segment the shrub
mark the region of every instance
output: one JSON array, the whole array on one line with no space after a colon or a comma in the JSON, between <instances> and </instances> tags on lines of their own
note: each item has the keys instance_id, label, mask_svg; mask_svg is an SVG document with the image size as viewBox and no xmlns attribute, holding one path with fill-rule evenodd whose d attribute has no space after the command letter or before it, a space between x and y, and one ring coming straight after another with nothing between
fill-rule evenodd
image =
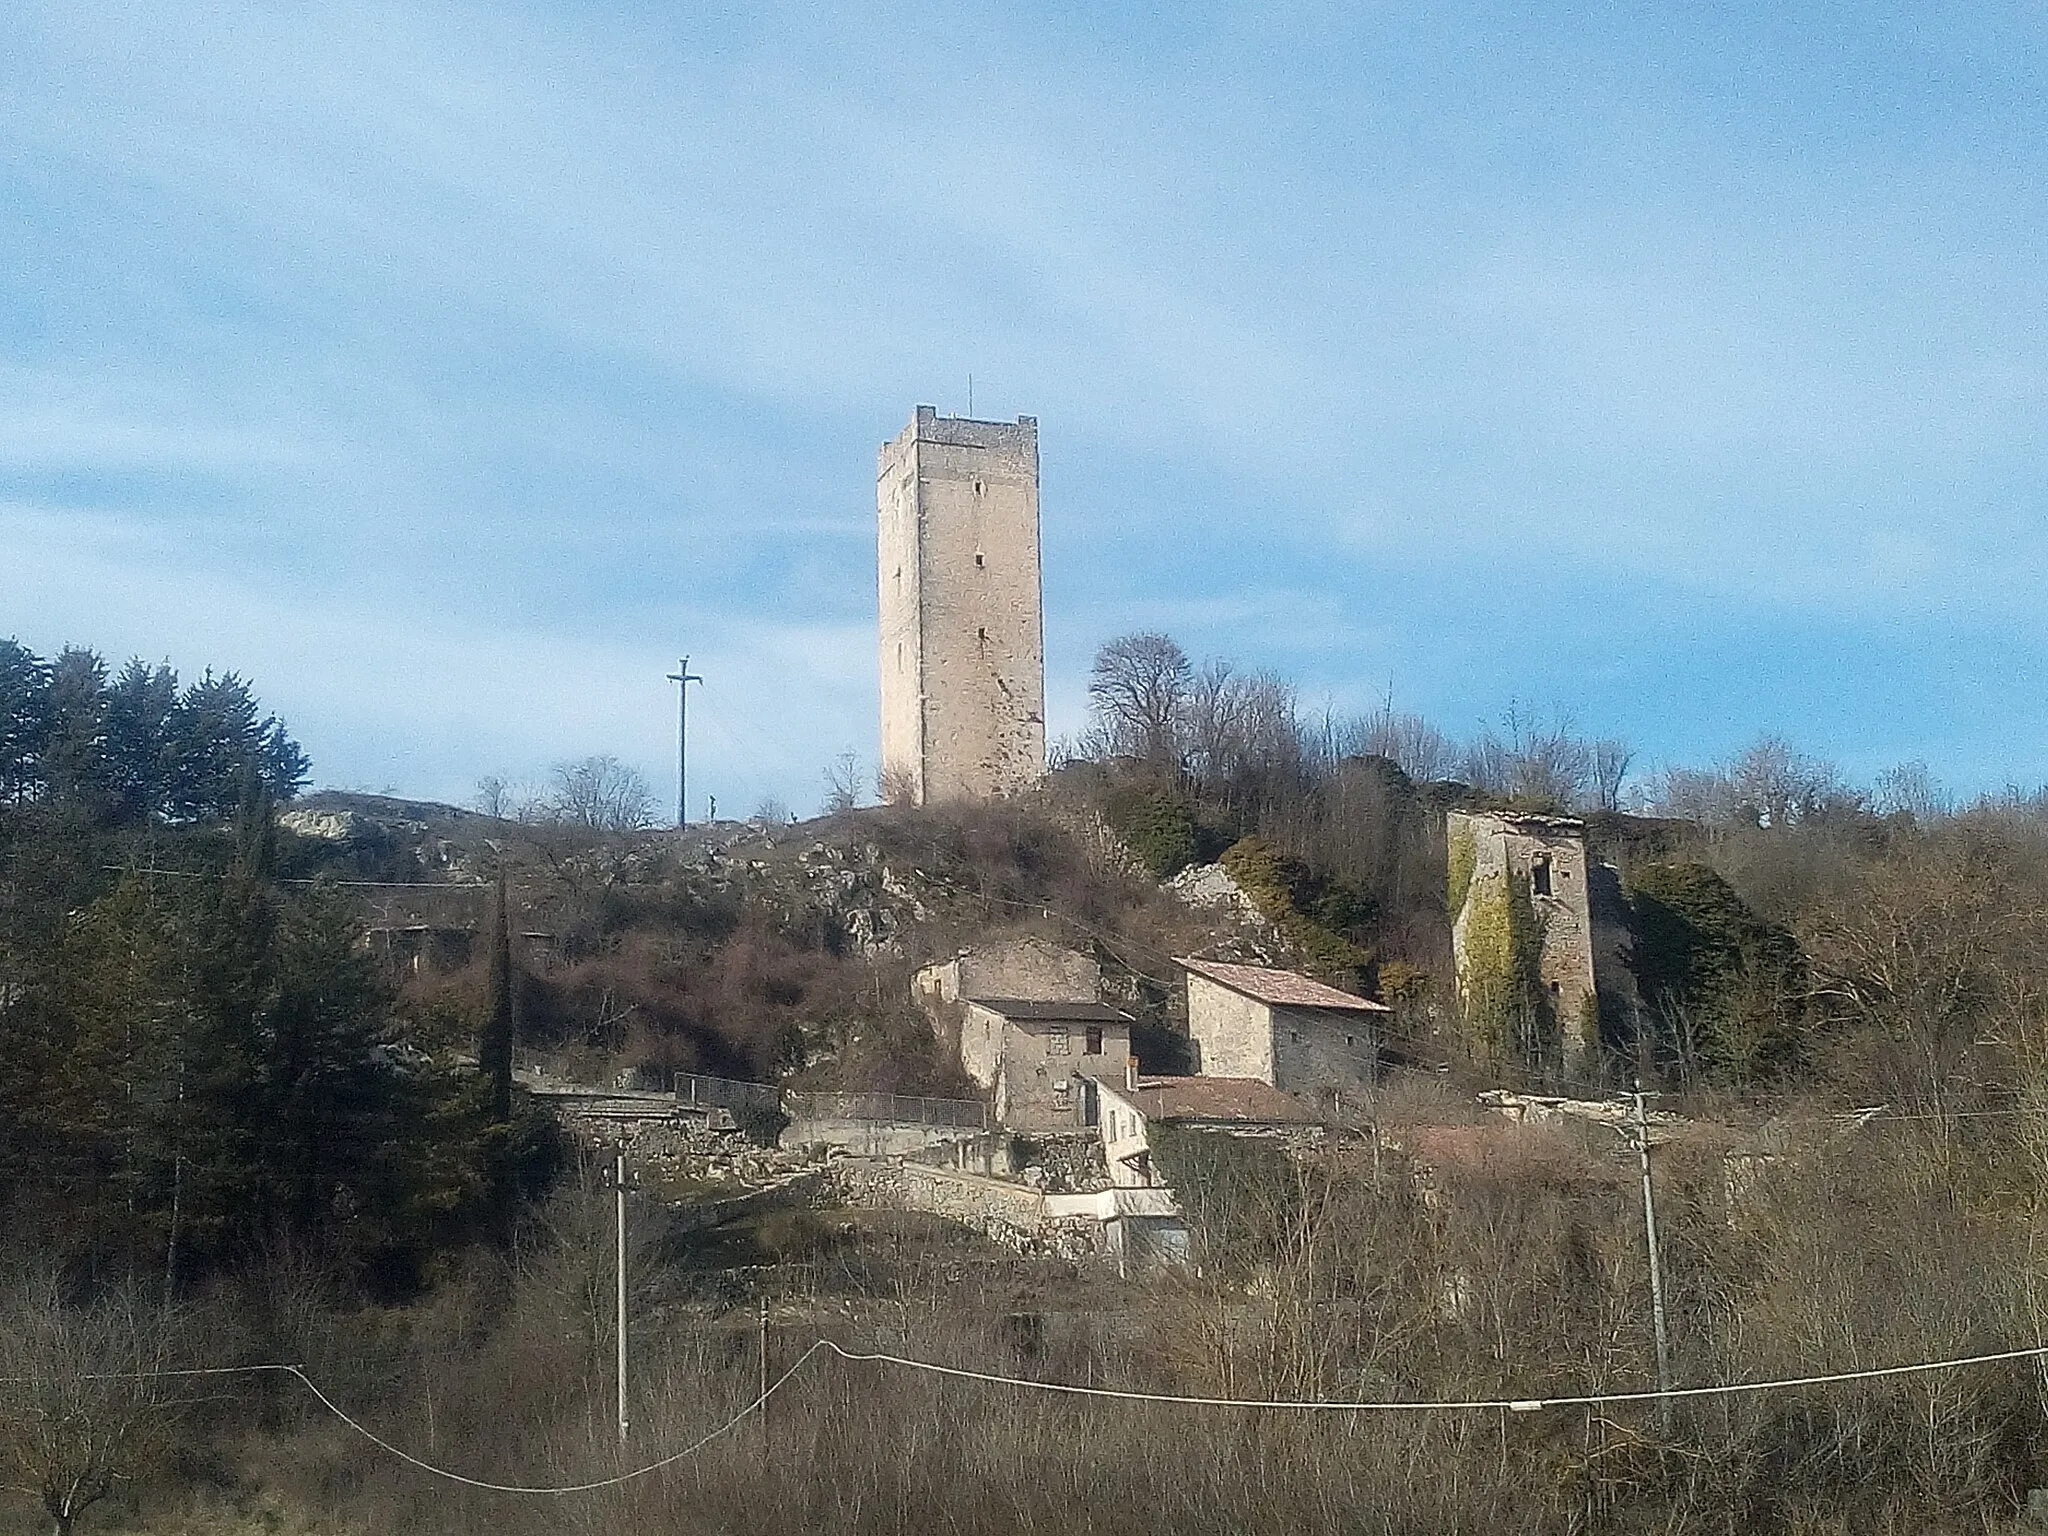
<instances>
[{"instance_id":1,"label":"shrub","mask_svg":"<svg viewBox=\"0 0 2048 1536\"><path fill-rule=\"evenodd\" d=\"M1466 906L1463 951L1457 980L1461 1007L1468 1032L1486 1060L1495 1067L1514 1060L1538 1066L1550 1059L1557 1044L1557 1019L1540 977L1542 926L1525 878L1503 869L1476 881Z\"/></svg>"},{"instance_id":2,"label":"shrub","mask_svg":"<svg viewBox=\"0 0 2048 1536\"><path fill-rule=\"evenodd\" d=\"M1717 871L1698 862L1661 862L1640 867L1632 873L1628 894L1633 940L1633 967L1656 1033L1651 1043L1660 1057L1737 1082L1789 1069L1798 1055L1802 1018L1798 999L1805 991L1805 958L1791 933L1764 921Z\"/></svg>"},{"instance_id":3,"label":"shrub","mask_svg":"<svg viewBox=\"0 0 2048 1536\"><path fill-rule=\"evenodd\" d=\"M1259 837L1246 837L1225 850L1221 861L1245 894L1301 955L1308 968L1343 985L1365 988L1374 962L1370 951L1335 932L1304 909L1304 899L1316 910L1355 910L1361 900L1368 901L1357 889L1318 881L1306 865L1283 855ZM1329 899L1341 890L1334 904Z\"/></svg>"},{"instance_id":4,"label":"shrub","mask_svg":"<svg viewBox=\"0 0 2048 1536\"><path fill-rule=\"evenodd\" d=\"M1113 830L1157 880L1169 878L1197 860L1199 852L1198 823L1192 808L1160 789L1145 787L1121 790L1110 797L1106 816Z\"/></svg>"}]
</instances>

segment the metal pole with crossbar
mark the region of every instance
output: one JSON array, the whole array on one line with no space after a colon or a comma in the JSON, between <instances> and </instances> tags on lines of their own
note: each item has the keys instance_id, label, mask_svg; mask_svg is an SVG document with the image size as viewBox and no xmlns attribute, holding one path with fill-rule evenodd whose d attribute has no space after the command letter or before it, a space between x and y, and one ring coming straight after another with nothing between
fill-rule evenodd
<instances>
[{"instance_id":1,"label":"metal pole with crossbar","mask_svg":"<svg viewBox=\"0 0 2048 1536\"><path fill-rule=\"evenodd\" d=\"M678 684L678 785L676 823L679 828L687 826L686 779L687 707L687 688L692 682L702 684L703 678L689 672L689 660L686 655L680 660L678 673L666 675L669 680Z\"/></svg>"}]
</instances>

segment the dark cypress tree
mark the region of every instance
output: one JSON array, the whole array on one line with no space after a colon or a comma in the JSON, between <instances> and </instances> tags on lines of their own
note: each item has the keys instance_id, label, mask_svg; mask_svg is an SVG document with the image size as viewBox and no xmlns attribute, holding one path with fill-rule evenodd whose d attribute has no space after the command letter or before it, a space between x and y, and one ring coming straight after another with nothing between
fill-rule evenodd
<instances>
[{"instance_id":1,"label":"dark cypress tree","mask_svg":"<svg viewBox=\"0 0 2048 1536\"><path fill-rule=\"evenodd\" d=\"M512 1119L512 1100L515 1023L514 976L511 950L508 894L505 876L499 873L490 910L490 951L485 1013L479 1048L479 1065L488 1085L490 1120L504 1126Z\"/></svg>"},{"instance_id":2,"label":"dark cypress tree","mask_svg":"<svg viewBox=\"0 0 2048 1536\"><path fill-rule=\"evenodd\" d=\"M263 743L256 702L246 682L233 671L217 676L210 671L186 688L169 723L174 769L169 800L171 816L182 821L226 820L236 814L243 796L245 772L260 760Z\"/></svg>"}]
</instances>

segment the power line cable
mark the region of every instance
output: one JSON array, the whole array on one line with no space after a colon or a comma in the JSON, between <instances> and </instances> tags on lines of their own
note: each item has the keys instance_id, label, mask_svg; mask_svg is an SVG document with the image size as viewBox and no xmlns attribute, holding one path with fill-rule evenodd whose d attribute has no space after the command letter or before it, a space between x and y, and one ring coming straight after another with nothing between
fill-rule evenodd
<instances>
[{"instance_id":1,"label":"power line cable","mask_svg":"<svg viewBox=\"0 0 2048 1536\"><path fill-rule=\"evenodd\" d=\"M497 1483L459 1473L416 1456L377 1434L341 1407L298 1365L272 1364L148 1371L86 1374L84 1380L133 1380L242 1374L271 1373L289 1375L301 1383L327 1411L372 1445L416 1469L451 1482L486 1491L526 1496L559 1496L598 1491L642 1478L691 1456L724 1435L760 1409L827 1344L822 1340L815 1342L777 1378L728 1419L697 1440L668 1455L623 1473L582 1483L563 1485L538 1485ZM36 1378L0 1378L0 1384L23 1384Z\"/></svg>"},{"instance_id":2,"label":"power line cable","mask_svg":"<svg viewBox=\"0 0 2048 1536\"><path fill-rule=\"evenodd\" d=\"M936 1374L1037 1391L1096 1398L1186 1406L1305 1411L1400 1412L1536 1411L1552 1407L1609 1405L1766 1392L1925 1373L2014 1360L2048 1356L2048 1345L1933 1361L1804 1376L1671 1389L1572 1395L1523 1399L1454 1400L1303 1400L1241 1399L1151 1393L1036 1380L943 1365L877 1352L851 1352L828 1340L820 1340L823 1347L849 1361L885 1363Z\"/></svg>"},{"instance_id":3,"label":"power line cable","mask_svg":"<svg viewBox=\"0 0 2048 1536\"><path fill-rule=\"evenodd\" d=\"M360 1436L413 1467L449 1481L487 1491L528 1496L561 1496L596 1491L629 1483L684 1460L727 1433L757 1411L819 1351L825 1341L816 1342L750 1402L713 1430L676 1452L626 1472L580 1484L560 1485L500 1484L464 1475L428 1462L388 1442L340 1408L298 1367L283 1368L302 1382L329 1411Z\"/></svg>"},{"instance_id":4,"label":"power line cable","mask_svg":"<svg viewBox=\"0 0 2048 1536\"><path fill-rule=\"evenodd\" d=\"M1672 1389L1562 1395L1519 1399L1254 1399L1159 1393L1039 1380L952 1366L879 1351L852 1351L830 1340L817 1339L771 1384L719 1426L677 1451L629 1471L581 1483L558 1485L498 1483L456 1472L409 1453L373 1431L333 1401L299 1365L271 1364L93 1375L84 1379L145 1379L269 1372L291 1375L348 1428L384 1452L429 1475L485 1491L527 1496L566 1496L619 1486L671 1466L703 1449L765 1406L766 1402L822 1351L856 1364L878 1364L1003 1387L1089 1399L1239 1410L1375 1413L1535 1412L1551 1408L1604 1406L1765 1393L1937 1372L2048 1356L2048 1345L1881 1367ZM18 1384L34 1378L0 1378L0 1382Z\"/></svg>"}]
</instances>

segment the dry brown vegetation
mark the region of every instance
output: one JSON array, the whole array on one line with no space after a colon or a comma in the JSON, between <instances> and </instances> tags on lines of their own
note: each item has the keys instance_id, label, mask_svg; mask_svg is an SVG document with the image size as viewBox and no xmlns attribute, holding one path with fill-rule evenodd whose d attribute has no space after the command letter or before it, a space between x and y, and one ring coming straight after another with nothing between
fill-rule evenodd
<instances>
[{"instance_id":1,"label":"dry brown vegetation","mask_svg":"<svg viewBox=\"0 0 2048 1536\"><path fill-rule=\"evenodd\" d=\"M1348 1416L1054 1398L818 1356L777 1393L768 1412L674 1467L618 1489L555 1500L482 1493L420 1474L356 1438L288 1383L271 1382L177 1420L185 1471L111 1511L110 1528L232 1507L285 1509L318 1530L518 1533L627 1527L752 1531L1788 1531L1980 1530L2010 1517L2047 1472L2048 1378L2026 1363L1680 1404L1666 1433L1649 1405ZM1642 1390L1652 1383L1646 1271L1632 1172L1601 1129L1546 1147L1496 1121L1464 1128L1494 1138L1486 1158L1425 1157L1413 1128L1395 1124L1302 1161L1235 1143L1176 1149L1177 1176L1202 1229L1199 1272L1130 1285L1007 1256L934 1222L851 1213L789 1212L750 1230L663 1240L650 1217L637 1266L633 1465L695 1440L750 1401L759 1380L754 1296L769 1299L771 1368L785 1368L816 1338L1033 1378L1169 1393L1284 1398L1491 1399ZM2039 1339L2044 1274L2035 1233L2039 1123L2021 1119L1805 1124L1735 1197L1717 1156L1663 1155L1660 1189L1679 1385L1789 1376L1983 1352ZM606 1205L589 1187L570 1187L502 1260L479 1254L430 1298L400 1311L356 1307L313 1268L283 1260L214 1295L216 1351L301 1361L341 1403L412 1452L486 1480L574 1482L614 1473Z\"/></svg>"}]
</instances>

